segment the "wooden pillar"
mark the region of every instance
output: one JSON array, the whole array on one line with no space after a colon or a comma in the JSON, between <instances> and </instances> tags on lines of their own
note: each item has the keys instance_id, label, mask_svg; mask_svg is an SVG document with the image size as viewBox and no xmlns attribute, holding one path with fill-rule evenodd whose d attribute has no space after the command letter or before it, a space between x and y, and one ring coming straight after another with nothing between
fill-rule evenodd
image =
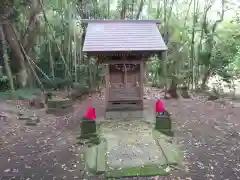
<instances>
[{"instance_id":1,"label":"wooden pillar","mask_svg":"<svg viewBox=\"0 0 240 180\"><path fill-rule=\"evenodd\" d=\"M143 63L144 69L143 67L144 71L143 74L144 72L144 84L148 84L148 77L147 70L148 72L147 65L147 61L144 61L143 59Z\"/></svg>"},{"instance_id":2,"label":"wooden pillar","mask_svg":"<svg viewBox=\"0 0 240 180\"><path fill-rule=\"evenodd\" d=\"M127 70L125 62L123 65L124 65L124 84L126 88L127 86Z\"/></svg>"},{"instance_id":3,"label":"wooden pillar","mask_svg":"<svg viewBox=\"0 0 240 180\"><path fill-rule=\"evenodd\" d=\"M104 108L107 108L109 97L109 91L110 85L109 87L110 83L110 75L109 68L109 64L106 64L105 67L105 104L106 102L105 106L107 106Z\"/></svg>"},{"instance_id":4,"label":"wooden pillar","mask_svg":"<svg viewBox=\"0 0 240 180\"><path fill-rule=\"evenodd\" d=\"M127 62L126 58L128 57L122 56L122 62L125 62L123 63L124 69L124 86L127 87L127 69L126 66Z\"/></svg>"},{"instance_id":5,"label":"wooden pillar","mask_svg":"<svg viewBox=\"0 0 240 180\"><path fill-rule=\"evenodd\" d=\"M166 67L167 59L167 51L163 51L161 55L163 60L164 66L163 68L164 74L165 83L164 87L165 95L166 97L167 89L167 65Z\"/></svg>"},{"instance_id":6,"label":"wooden pillar","mask_svg":"<svg viewBox=\"0 0 240 180\"><path fill-rule=\"evenodd\" d=\"M142 99L143 99L144 93L144 73L145 75L144 68L144 62L141 58L140 63L140 94Z\"/></svg>"}]
</instances>

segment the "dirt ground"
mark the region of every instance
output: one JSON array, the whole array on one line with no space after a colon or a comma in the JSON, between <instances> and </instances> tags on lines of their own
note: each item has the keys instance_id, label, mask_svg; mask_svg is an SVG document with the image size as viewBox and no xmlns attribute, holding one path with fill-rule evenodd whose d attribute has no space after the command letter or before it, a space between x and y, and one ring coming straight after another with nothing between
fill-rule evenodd
<instances>
[{"instance_id":1,"label":"dirt ground","mask_svg":"<svg viewBox=\"0 0 240 180\"><path fill-rule=\"evenodd\" d=\"M60 117L56 117L52 115L47 115L42 111L34 112L41 117L41 121L39 125L35 127L26 127L23 122L16 119L16 115L18 110L13 102L1 103L0 108L0 112L5 112L8 116L7 120L0 120L0 180L8 180L12 179L21 180L53 180L61 180L65 179L70 180L77 179L81 180L86 179L101 179L101 177L86 177L82 160L81 152L85 149L78 145L76 138L79 132L79 120L87 109L89 105L95 105L97 112L97 116L102 116L104 108L104 100L98 95L95 95L82 101L77 101L75 105L74 112ZM235 180L240 179L240 126L238 126L240 114L240 107L230 103L223 105L219 102L208 102L202 97L198 96L188 100L181 99L165 101L166 106L172 114L174 123L175 137L184 153L186 161L184 169L175 172L167 179L210 180ZM153 89L149 89L146 94L146 98L150 99L160 95L160 91ZM158 177L138 178L126 178L129 179L137 179L141 180L154 179L158 180ZM149 103L154 107L154 100L153 100Z\"/></svg>"}]
</instances>

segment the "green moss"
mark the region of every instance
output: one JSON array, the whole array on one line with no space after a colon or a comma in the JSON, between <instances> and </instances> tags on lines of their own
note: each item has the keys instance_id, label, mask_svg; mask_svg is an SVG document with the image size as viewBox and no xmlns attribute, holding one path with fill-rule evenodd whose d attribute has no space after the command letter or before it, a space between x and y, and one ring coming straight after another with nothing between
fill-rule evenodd
<instances>
[{"instance_id":1,"label":"green moss","mask_svg":"<svg viewBox=\"0 0 240 180\"><path fill-rule=\"evenodd\" d=\"M87 134L81 135L77 138L80 139L89 139L97 137L99 135L97 133L93 133L91 134Z\"/></svg>"},{"instance_id":2,"label":"green moss","mask_svg":"<svg viewBox=\"0 0 240 180\"><path fill-rule=\"evenodd\" d=\"M104 173L106 169L106 154L107 146L107 142L106 142L102 140L100 144L98 146L97 161L97 172L100 173Z\"/></svg>"},{"instance_id":3,"label":"green moss","mask_svg":"<svg viewBox=\"0 0 240 180\"><path fill-rule=\"evenodd\" d=\"M85 160L87 171L93 174L100 173L104 173L106 169L106 143L105 141L101 141L98 145L89 146L86 151L85 156Z\"/></svg>"},{"instance_id":4,"label":"green moss","mask_svg":"<svg viewBox=\"0 0 240 180\"><path fill-rule=\"evenodd\" d=\"M91 138L90 136L88 143L94 145L99 145L101 142L101 140L99 136L92 136Z\"/></svg>"},{"instance_id":5,"label":"green moss","mask_svg":"<svg viewBox=\"0 0 240 180\"><path fill-rule=\"evenodd\" d=\"M158 130L153 130L153 136L163 152L166 158L168 166L169 165L174 165L174 166L182 164L183 160L184 160L183 155L177 146L178 145L172 144L174 143L169 143L169 142L171 139L165 135L160 132L156 131Z\"/></svg>"},{"instance_id":6,"label":"green moss","mask_svg":"<svg viewBox=\"0 0 240 180\"><path fill-rule=\"evenodd\" d=\"M91 173L96 173L97 167L97 150L98 150L97 146L91 146L90 148L89 146L85 154L85 162L87 171Z\"/></svg>"},{"instance_id":7,"label":"green moss","mask_svg":"<svg viewBox=\"0 0 240 180\"><path fill-rule=\"evenodd\" d=\"M52 97L54 98L48 100L47 104L48 108L63 108L72 106L73 104L72 100L68 99L57 99L56 97Z\"/></svg>"},{"instance_id":8,"label":"green moss","mask_svg":"<svg viewBox=\"0 0 240 180\"><path fill-rule=\"evenodd\" d=\"M172 137L174 136L174 132L171 130L165 130L161 129L157 131L159 131L159 132L167 136Z\"/></svg>"},{"instance_id":9,"label":"green moss","mask_svg":"<svg viewBox=\"0 0 240 180\"><path fill-rule=\"evenodd\" d=\"M165 155L163 158L166 164L162 163L151 164L147 164L140 167L111 168L107 166L107 157L106 153L108 148L108 142L100 137L99 140L101 140L100 144L89 147L86 157L86 162L88 171L94 173L94 174L99 173L104 173L105 179L111 178L130 177L134 177L139 176L143 177L152 176L168 176L170 172L165 170L168 166L172 167L180 164L183 160L180 155L179 149L173 144L169 142L173 139L165 135L154 129L150 133L152 136L161 147L159 147ZM100 136L96 135L88 140L93 139ZM111 129L112 127L107 126ZM104 130L100 128L102 131ZM151 128L153 127L148 127Z\"/></svg>"},{"instance_id":10,"label":"green moss","mask_svg":"<svg viewBox=\"0 0 240 180\"><path fill-rule=\"evenodd\" d=\"M131 167L127 168L119 169L108 170L105 174L105 178L111 178L128 177L139 176L143 177L150 176L155 176L157 175L162 176L166 176L170 173L165 171L166 166L162 166L155 164L151 164L153 165L145 165L141 167Z\"/></svg>"}]
</instances>

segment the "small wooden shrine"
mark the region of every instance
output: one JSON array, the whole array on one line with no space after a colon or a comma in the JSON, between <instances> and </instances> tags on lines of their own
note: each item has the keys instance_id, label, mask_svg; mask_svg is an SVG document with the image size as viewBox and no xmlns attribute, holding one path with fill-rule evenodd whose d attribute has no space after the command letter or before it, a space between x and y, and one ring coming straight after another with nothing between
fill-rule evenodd
<instances>
[{"instance_id":1,"label":"small wooden shrine","mask_svg":"<svg viewBox=\"0 0 240 180\"><path fill-rule=\"evenodd\" d=\"M157 20L83 20L83 23L87 23L86 33L83 50L88 56L94 56L98 57L99 62L106 64L106 73L105 77L106 93L105 97L106 103L106 111L127 110L143 110L144 83L145 65L150 56L156 53L161 53L166 52L167 48L157 27L160 22Z\"/></svg>"},{"instance_id":2,"label":"small wooden shrine","mask_svg":"<svg viewBox=\"0 0 240 180\"><path fill-rule=\"evenodd\" d=\"M117 55L105 56L103 62L106 63L106 75L105 79L106 85L106 110L125 110L123 109L132 110L143 110L143 86L144 64L143 57L139 54L132 55L128 55L124 53Z\"/></svg>"}]
</instances>

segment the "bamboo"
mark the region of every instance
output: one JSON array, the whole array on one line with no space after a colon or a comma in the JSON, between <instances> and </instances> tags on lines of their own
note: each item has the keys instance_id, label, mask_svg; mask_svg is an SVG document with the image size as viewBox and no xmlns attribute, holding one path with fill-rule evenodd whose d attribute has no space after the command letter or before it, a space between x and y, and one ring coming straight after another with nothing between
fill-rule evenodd
<instances>
[{"instance_id":1,"label":"bamboo","mask_svg":"<svg viewBox=\"0 0 240 180\"><path fill-rule=\"evenodd\" d=\"M31 61L29 57L26 53L22 45L23 44L19 44L22 52L23 52L23 54L25 58L28 62L30 69L35 77L37 81L38 82L40 87L43 92L44 92L44 88L35 70L32 65Z\"/></svg>"},{"instance_id":2,"label":"bamboo","mask_svg":"<svg viewBox=\"0 0 240 180\"><path fill-rule=\"evenodd\" d=\"M58 49L60 53L61 58L64 64L68 75L71 80L72 78L71 73L69 68L65 60L62 52L58 44L56 43Z\"/></svg>"},{"instance_id":3,"label":"bamboo","mask_svg":"<svg viewBox=\"0 0 240 180\"><path fill-rule=\"evenodd\" d=\"M71 36L71 23L69 22L72 22L71 13L71 3L68 2L68 1L64 1L66 2L65 7L67 7L68 13L68 23L69 21L68 26L68 45L67 60L68 66L70 70L71 73L73 71L71 71L72 69L71 62L71 58L72 52L71 45L72 41ZM71 75L72 77L72 74Z\"/></svg>"},{"instance_id":4,"label":"bamboo","mask_svg":"<svg viewBox=\"0 0 240 180\"><path fill-rule=\"evenodd\" d=\"M49 61L50 59L49 63L50 61L51 75L54 80L55 78L55 73L54 68L55 70L54 66L54 62L52 58L52 51L51 53L52 49L51 51L51 45L50 41L48 41L49 55Z\"/></svg>"},{"instance_id":5,"label":"bamboo","mask_svg":"<svg viewBox=\"0 0 240 180\"><path fill-rule=\"evenodd\" d=\"M108 0L108 10L107 8L108 14L108 19L110 19L110 0Z\"/></svg>"},{"instance_id":6,"label":"bamboo","mask_svg":"<svg viewBox=\"0 0 240 180\"><path fill-rule=\"evenodd\" d=\"M164 65L163 69L164 73L164 78L165 80L164 85L165 83L164 88L164 94L165 92L164 96L166 97L167 93L167 66L166 68L167 60L167 51L163 52L162 55L163 59L164 63L163 61Z\"/></svg>"},{"instance_id":7,"label":"bamboo","mask_svg":"<svg viewBox=\"0 0 240 180\"><path fill-rule=\"evenodd\" d=\"M80 49L79 58L79 64L82 64L83 62L83 60L84 56L83 58L82 45L83 44L82 41L83 41L82 34L83 32L81 32L80 39L80 45L79 43L80 48L78 49ZM81 30L83 31L83 29Z\"/></svg>"},{"instance_id":8,"label":"bamboo","mask_svg":"<svg viewBox=\"0 0 240 180\"><path fill-rule=\"evenodd\" d=\"M74 37L74 68L75 78L75 82L78 82L77 71L77 56L76 51L77 47L76 36L75 23L74 24L74 29L73 30L74 34L73 39Z\"/></svg>"}]
</instances>

